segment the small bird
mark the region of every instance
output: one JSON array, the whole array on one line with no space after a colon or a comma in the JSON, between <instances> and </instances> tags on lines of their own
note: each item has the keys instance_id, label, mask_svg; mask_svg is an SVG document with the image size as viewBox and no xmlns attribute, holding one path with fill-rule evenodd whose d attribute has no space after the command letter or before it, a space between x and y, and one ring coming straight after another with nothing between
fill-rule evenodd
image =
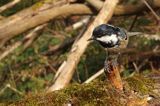
<instances>
[{"instance_id":1,"label":"small bird","mask_svg":"<svg viewBox=\"0 0 160 106\"><path fill-rule=\"evenodd\" d=\"M92 36L89 40L88 38L89 42L91 40L97 41L101 46L105 48L107 53L108 53L108 49L112 49L114 51L120 50L124 48L126 48L126 47L128 43L128 38L127 34L125 30L121 28L113 26L109 24L104 24L97 26L93 31ZM105 72L108 72L109 73L111 69L110 70L110 66L108 66L108 61L112 63L114 66L118 64L117 61L117 60L119 53L110 53L112 54L108 54L106 58L104 68Z\"/></svg>"},{"instance_id":2,"label":"small bird","mask_svg":"<svg viewBox=\"0 0 160 106\"><path fill-rule=\"evenodd\" d=\"M128 42L128 37L125 30L121 28L113 26L109 24L103 24L98 26L93 30L92 37L88 40L92 40L96 41L102 46L107 49L116 48L114 49L121 48L125 48L127 46Z\"/></svg>"}]
</instances>

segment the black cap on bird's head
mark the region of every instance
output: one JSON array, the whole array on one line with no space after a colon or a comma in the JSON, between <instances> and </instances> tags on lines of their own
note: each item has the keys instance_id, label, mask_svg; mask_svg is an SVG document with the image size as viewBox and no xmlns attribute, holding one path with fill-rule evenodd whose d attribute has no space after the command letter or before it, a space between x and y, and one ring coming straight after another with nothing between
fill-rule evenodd
<instances>
[{"instance_id":1,"label":"black cap on bird's head","mask_svg":"<svg viewBox=\"0 0 160 106\"><path fill-rule=\"evenodd\" d=\"M101 37L106 34L107 30L109 29L107 28L108 26L104 24L101 25L97 26L93 31L92 36L95 37Z\"/></svg>"},{"instance_id":2,"label":"black cap on bird's head","mask_svg":"<svg viewBox=\"0 0 160 106\"><path fill-rule=\"evenodd\" d=\"M108 33L106 33L108 29L108 25L104 24L98 26L93 30L92 35L93 36L89 39L88 40L88 41L92 40L96 40L96 38L99 38L106 35Z\"/></svg>"},{"instance_id":3,"label":"black cap on bird's head","mask_svg":"<svg viewBox=\"0 0 160 106\"><path fill-rule=\"evenodd\" d=\"M105 27L107 27L106 24L103 24L98 26L93 30L92 35L93 36L89 39L88 40L88 41L92 40L96 40L96 38L100 37L106 34L105 33L105 32L107 28Z\"/></svg>"},{"instance_id":4,"label":"black cap on bird's head","mask_svg":"<svg viewBox=\"0 0 160 106\"><path fill-rule=\"evenodd\" d=\"M127 35L124 29L117 27L107 24L103 24L98 26L93 30L92 36L89 40L88 38L89 42L90 40L94 40L101 44L103 47L108 48L115 47L119 45L120 43L120 41L125 40L127 39Z\"/></svg>"},{"instance_id":5,"label":"black cap on bird's head","mask_svg":"<svg viewBox=\"0 0 160 106\"><path fill-rule=\"evenodd\" d=\"M104 24L97 26L94 30L92 34L92 36L96 37L100 37L108 35L109 37L111 34L115 34L117 29L113 26L108 24Z\"/></svg>"},{"instance_id":6,"label":"black cap on bird's head","mask_svg":"<svg viewBox=\"0 0 160 106\"><path fill-rule=\"evenodd\" d=\"M88 38L89 42L91 40L96 40L96 38L99 38L103 36L111 36L112 34L116 34L118 36L122 39L126 38L125 39L127 38L126 31L124 29L110 25L111 24L102 24L98 26L93 30L92 36L89 40Z\"/></svg>"}]
</instances>

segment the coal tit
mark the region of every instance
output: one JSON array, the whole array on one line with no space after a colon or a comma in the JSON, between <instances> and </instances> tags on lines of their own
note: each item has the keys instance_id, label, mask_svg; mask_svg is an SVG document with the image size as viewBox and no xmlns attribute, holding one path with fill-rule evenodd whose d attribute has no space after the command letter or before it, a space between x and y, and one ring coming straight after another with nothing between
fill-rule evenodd
<instances>
[{"instance_id":1,"label":"coal tit","mask_svg":"<svg viewBox=\"0 0 160 106\"><path fill-rule=\"evenodd\" d=\"M109 24L103 24L98 26L93 30L92 37L88 40L93 40L98 42L99 44L105 48L116 48L120 47L121 48L125 48L128 42L128 38L125 30L121 28L113 26Z\"/></svg>"},{"instance_id":2,"label":"coal tit","mask_svg":"<svg viewBox=\"0 0 160 106\"><path fill-rule=\"evenodd\" d=\"M128 37L125 30L121 28L117 27L107 24L103 24L98 26L93 30L92 37L88 40L92 40L96 41L107 50L107 56L105 61L105 65L104 68L105 72L110 72L111 68L110 64L109 66L108 64L111 62L113 66L115 66L119 63L117 63L117 59L119 54L119 50L123 49L124 47L125 49L128 43ZM115 53L111 52L113 53L108 53L108 49L112 49L112 51L117 51L118 49L118 54L117 52Z\"/></svg>"}]
</instances>

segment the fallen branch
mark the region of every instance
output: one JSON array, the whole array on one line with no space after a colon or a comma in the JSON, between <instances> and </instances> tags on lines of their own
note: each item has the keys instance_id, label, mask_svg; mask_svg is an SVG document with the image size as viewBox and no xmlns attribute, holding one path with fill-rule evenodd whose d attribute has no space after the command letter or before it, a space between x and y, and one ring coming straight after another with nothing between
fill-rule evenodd
<instances>
[{"instance_id":1,"label":"fallen branch","mask_svg":"<svg viewBox=\"0 0 160 106\"><path fill-rule=\"evenodd\" d=\"M89 83L104 73L104 69L102 69L95 74L86 80L84 83Z\"/></svg>"},{"instance_id":2,"label":"fallen branch","mask_svg":"<svg viewBox=\"0 0 160 106\"><path fill-rule=\"evenodd\" d=\"M24 93L23 93L10 85L11 84L6 84L4 88L2 90L1 88L0 95L2 95L8 87L10 89L21 96L24 96Z\"/></svg>"},{"instance_id":3,"label":"fallen branch","mask_svg":"<svg viewBox=\"0 0 160 106\"><path fill-rule=\"evenodd\" d=\"M111 18L115 7L118 2L118 0L113 0L109 2L107 1L109 0L106 0L102 9L94 21L89 27L82 37L76 42L74 44L71 50L69 55L68 56L66 63L62 69L61 67L62 71L61 74L59 76L55 81L55 83L49 88L47 92L51 92L52 91L61 89L68 85L70 81L71 80L74 73L76 67L79 61L81 56L84 52L87 47L87 45L90 43L87 41L91 36L92 32L95 27L101 24L105 23Z\"/></svg>"},{"instance_id":4,"label":"fallen branch","mask_svg":"<svg viewBox=\"0 0 160 106\"><path fill-rule=\"evenodd\" d=\"M22 96L24 96L24 93L11 86L12 85L8 84L5 86L10 89L16 93Z\"/></svg>"},{"instance_id":5,"label":"fallen branch","mask_svg":"<svg viewBox=\"0 0 160 106\"><path fill-rule=\"evenodd\" d=\"M42 24L45 23L50 20L56 18L60 16L63 16L75 14L80 14L91 13L91 11L87 6L80 4L69 4L71 5L66 4L61 6L53 7L43 9L41 8L36 10L32 7L26 10L24 10L16 14L5 19L1 21L0 22L0 47L2 47L6 41L10 39L18 34L19 34L27 30Z\"/></svg>"},{"instance_id":6,"label":"fallen branch","mask_svg":"<svg viewBox=\"0 0 160 106\"><path fill-rule=\"evenodd\" d=\"M8 9L13 7L15 5L21 1L22 0L13 0L13 1L8 3L5 5L1 7L0 8L0 13Z\"/></svg>"},{"instance_id":7,"label":"fallen branch","mask_svg":"<svg viewBox=\"0 0 160 106\"><path fill-rule=\"evenodd\" d=\"M76 30L85 25L88 23L91 17L89 16L86 17L78 22L77 22L71 26L67 27L65 30L67 31Z\"/></svg>"},{"instance_id":8,"label":"fallen branch","mask_svg":"<svg viewBox=\"0 0 160 106\"><path fill-rule=\"evenodd\" d=\"M149 3L145 0L142 0L144 4L148 7L157 20L158 21L160 21L160 18L152 8L150 5L151 4L147 4Z\"/></svg>"},{"instance_id":9,"label":"fallen branch","mask_svg":"<svg viewBox=\"0 0 160 106\"><path fill-rule=\"evenodd\" d=\"M127 55L128 57L128 62L131 62L137 60L144 59L145 58L146 59L151 57L152 56L160 56L160 50L156 50L144 51L139 51L135 49L131 48L127 49L129 48L125 49L122 49L118 51L110 50L108 51L111 52L116 53L120 52L122 56L123 55Z\"/></svg>"},{"instance_id":10,"label":"fallen branch","mask_svg":"<svg viewBox=\"0 0 160 106\"><path fill-rule=\"evenodd\" d=\"M115 8L114 15L126 15L135 14L141 12L142 12L142 11L147 9L145 4L141 2L139 4L135 5L130 4L128 5L119 5ZM87 2L98 10L100 10L103 5L103 2L99 0L86 0ZM149 5L151 5L153 8L160 7L160 1L158 0L151 0L153 1L150 0Z\"/></svg>"},{"instance_id":11,"label":"fallen branch","mask_svg":"<svg viewBox=\"0 0 160 106\"><path fill-rule=\"evenodd\" d=\"M23 50L25 50L30 44L31 46L31 44L36 37L37 36L39 35L37 33L41 30L47 25L45 24L43 25L41 25L33 29L30 33L26 35L24 39L21 41L19 41L14 44L5 51L0 55L0 61L5 58L5 57L11 53L17 48L22 45L23 45Z\"/></svg>"},{"instance_id":12,"label":"fallen branch","mask_svg":"<svg viewBox=\"0 0 160 106\"><path fill-rule=\"evenodd\" d=\"M0 48L4 45L6 41L19 34L37 26L41 24L45 23L50 20L56 18L60 16L63 16L75 14L91 14L92 12L86 5L80 4L76 4L64 5L66 0L63 0L59 2L61 3L53 3L47 4L49 3L44 4L40 7L38 7L35 5L31 7L21 11L16 14L4 19L1 21L0 22ZM139 12L140 12L146 7L143 2L141 5L141 3L137 5L118 5L114 12L115 15L120 15L133 14ZM151 6L156 7L160 7L160 1L158 0L153 0L153 2L149 2ZM100 1L96 0L87 0L89 3L89 1L94 3L95 2ZM96 4L99 5L99 9L102 7L103 2L101 2L100 5L98 3ZM20 27L22 28L19 28Z\"/></svg>"},{"instance_id":13,"label":"fallen branch","mask_svg":"<svg viewBox=\"0 0 160 106\"><path fill-rule=\"evenodd\" d=\"M160 56L160 50L155 50L157 51L149 51L143 52L145 51L141 52L138 52L138 51L134 54L129 56L129 60L130 62L133 61L141 59L145 59L149 58L153 56Z\"/></svg>"},{"instance_id":14,"label":"fallen branch","mask_svg":"<svg viewBox=\"0 0 160 106\"><path fill-rule=\"evenodd\" d=\"M28 35L24 38L23 43L24 41L23 45L24 43L23 47L23 51L27 49L34 41L37 37L37 36L41 35L40 34L47 24L42 24L44 25L41 25L35 28L30 32L28 33L30 34L26 34Z\"/></svg>"}]
</instances>

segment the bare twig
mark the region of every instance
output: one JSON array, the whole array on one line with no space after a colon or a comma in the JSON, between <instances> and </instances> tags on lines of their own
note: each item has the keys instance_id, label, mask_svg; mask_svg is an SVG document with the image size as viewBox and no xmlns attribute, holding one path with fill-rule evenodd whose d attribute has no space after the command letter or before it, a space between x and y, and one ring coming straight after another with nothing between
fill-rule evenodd
<instances>
[{"instance_id":1,"label":"bare twig","mask_svg":"<svg viewBox=\"0 0 160 106\"><path fill-rule=\"evenodd\" d=\"M22 0L13 0L13 1L8 3L5 5L1 7L0 8L0 13L8 9L13 7L15 5L21 1Z\"/></svg>"},{"instance_id":2,"label":"bare twig","mask_svg":"<svg viewBox=\"0 0 160 106\"><path fill-rule=\"evenodd\" d=\"M66 61L64 61L59 68L57 72L54 77L54 81L57 79L63 70L62 70L65 65L66 65Z\"/></svg>"},{"instance_id":3,"label":"bare twig","mask_svg":"<svg viewBox=\"0 0 160 106\"><path fill-rule=\"evenodd\" d=\"M80 78L79 72L76 68L76 74L78 83L81 83L82 82Z\"/></svg>"},{"instance_id":4,"label":"bare twig","mask_svg":"<svg viewBox=\"0 0 160 106\"><path fill-rule=\"evenodd\" d=\"M0 90L0 94L1 96L8 87L6 86Z\"/></svg>"},{"instance_id":5,"label":"bare twig","mask_svg":"<svg viewBox=\"0 0 160 106\"><path fill-rule=\"evenodd\" d=\"M128 31L132 31L133 28L137 20L138 16L136 13L136 16L135 16L133 21L130 27L129 27Z\"/></svg>"},{"instance_id":6,"label":"bare twig","mask_svg":"<svg viewBox=\"0 0 160 106\"><path fill-rule=\"evenodd\" d=\"M42 32L42 29L48 24L45 24L38 26L35 28L30 32L28 33L30 34L26 34L28 35L24 38L23 43L24 44L23 47L23 51L27 49L33 42L37 37L37 36L41 34L38 33Z\"/></svg>"},{"instance_id":7,"label":"bare twig","mask_svg":"<svg viewBox=\"0 0 160 106\"><path fill-rule=\"evenodd\" d=\"M157 20L160 21L160 18L152 8L148 3L146 0L142 0L144 4L148 7Z\"/></svg>"},{"instance_id":8,"label":"bare twig","mask_svg":"<svg viewBox=\"0 0 160 106\"><path fill-rule=\"evenodd\" d=\"M11 84L6 84L6 85L0 92L0 96L3 92L4 94L4 91L8 88L22 96L24 96L24 94L15 88L10 85Z\"/></svg>"},{"instance_id":9,"label":"bare twig","mask_svg":"<svg viewBox=\"0 0 160 106\"><path fill-rule=\"evenodd\" d=\"M11 67L9 66L10 75L12 84L16 89L16 83L14 77L13 71Z\"/></svg>"},{"instance_id":10,"label":"bare twig","mask_svg":"<svg viewBox=\"0 0 160 106\"><path fill-rule=\"evenodd\" d=\"M27 48L33 41L36 36L39 35L36 33L44 28L45 25L46 27L46 24L43 25L41 25L32 30L27 36L26 34L26 37L21 41L19 41L14 44L5 51L0 55L0 61L15 50L15 49L23 44L25 44L24 47L24 49L23 50Z\"/></svg>"},{"instance_id":11,"label":"bare twig","mask_svg":"<svg viewBox=\"0 0 160 106\"><path fill-rule=\"evenodd\" d=\"M0 55L0 61L4 58L9 54L11 53L18 47L23 43L19 41L17 42L10 47Z\"/></svg>"},{"instance_id":12,"label":"bare twig","mask_svg":"<svg viewBox=\"0 0 160 106\"><path fill-rule=\"evenodd\" d=\"M133 61L133 65L137 73L138 71L139 73L139 69L136 63L134 62Z\"/></svg>"},{"instance_id":13,"label":"bare twig","mask_svg":"<svg viewBox=\"0 0 160 106\"><path fill-rule=\"evenodd\" d=\"M66 28L65 30L69 31L72 30L76 30L81 27L86 25L90 20L91 16L88 16L86 17L78 22L77 22L71 26Z\"/></svg>"},{"instance_id":14,"label":"bare twig","mask_svg":"<svg viewBox=\"0 0 160 106\"><path fill-rule=\"evenodd\" d=\"M11 89L13 91L17 93L22 96L24 96L24 94L15 88L10 85L11 84L7 84L6 87Z\"/></svg>"},{"instance_id":15,"label":"bare twig","mask_svg":"<svg viewBox=\"0 0 160 106\"><path fill-rule=\"evenodd\" d=\"M138 35L140 35L136 37L143 37L149 40L155 40L160 41L160 35L158 34L150 34L139 32L127 32L127 35L130 37Z\"/></svg>"},{"instance_id":16,"label":"bare twig","mask_svg":"<svg viewBox=\"0 0 160 106\"><path fill-rule=\"evenodd\" d=\"M140 2L139 4L135 5L130 4L128 5L119 5L115 8L114 15L128 15L143 12L141 11L146 10L146 7L144 3ZM86 0L87 2L98 10L101 9L102 5L103 7L103 2L100 0ZM160 1L158 0L151 0L153 1L150 0L149 4L150 2L150 6L151 5L155 8L156 7L160 7Z\"/></svg>"},{"instance_id":17,"label":"bare twig","mask_svg":"<svg viewBox=\"0 0 160 106\"><path fill-rule=\"evenodd\" d=\"M89 27L82 37L75 43L74 44L74 45L71 50L69 55L68 56L65 66L64 65L63 70L55 82L48 90L48 92L51 92L52 91L61 89L68 85L74 73L76 67L79 61L81 56L84 52L87 47L87 45L90 43L87 41L91 36L92 32L95 27L99 25L107 22L111 17L113 13L115 7L118 2L118 0L113 0L109 2L107 1L109 0L106 0L102 9L99 14L94 21Z\"/></svg>"},{"instance_id":18,"label":"bare twig","mask_svg":"<svg viewBox=\"0 0 160 106\"><path fill-rule=\"evenodd\" d=\"M143 37L149 40L155 40L160 41L160 35L158 34L144 34L146 33L142 34L138 37Z\"/></svg>"},{"instance_id":19,"label":"bare twig","mask_svg":"<svg viewBox=\"0 0 160 106\"><path fill-rule=\"evenodd\" d=\"M145 59L140 65L139 63L138 70L140 70L148 61L148 59Z\"/></svg>"},{"instance_id":20,"label":"bare twig","mask_svg":"<svg viewBox=\"0 0 160 106\"><path fill-rule=\"evenodd\" d=\"M84 83L89 83L104 73L104 69L102 69L95 74L86 80Z\"/></svg>"}]
</instances>

